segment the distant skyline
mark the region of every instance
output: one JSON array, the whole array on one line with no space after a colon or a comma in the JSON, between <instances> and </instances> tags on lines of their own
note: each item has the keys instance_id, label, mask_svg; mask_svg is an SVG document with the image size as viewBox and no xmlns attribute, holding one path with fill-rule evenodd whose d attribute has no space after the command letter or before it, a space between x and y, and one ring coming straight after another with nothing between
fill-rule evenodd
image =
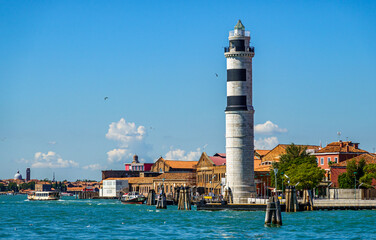
<instances>
[{"instance_id":1,"label":"distant skyline","mask_svg":"<svg viewBox=\"0 0 376 240\"><path fill-rule=\"evenodd\" d=\"M228 45L228 34L239 18L251 34L251 44L256 48L253 63L253 103L255 110L255 148L270 149L280 143L323 145L338 140L338 131L341 139L360 143L359 148L375 153L376 143L376 93L376 2L372 1L235 1L184 2L168 1L161 2L87 1L0 1L0 122L0 179L12 178L18 169L25 178L26 167L31 167L31 178L51 178L54 171L57 180L101 179L101 169L124 169L124 163L132 161L133 154L138 154L141 161L153 162L161 156L167 159L198 160L203 150L210 155L225 150L226 64L223 48Z\"/></svg>"}]
</instances>

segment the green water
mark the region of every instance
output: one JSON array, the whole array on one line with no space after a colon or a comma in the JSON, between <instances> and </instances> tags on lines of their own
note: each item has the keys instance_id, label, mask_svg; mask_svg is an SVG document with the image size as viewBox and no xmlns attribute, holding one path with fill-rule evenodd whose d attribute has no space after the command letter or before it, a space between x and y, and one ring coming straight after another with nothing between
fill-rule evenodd
<instances>
[{"instance_id":1,"label":"green water","mask_svg":"<svg viewBox=\"0 0 376 240\"><path fill-rule=\"evenodd\" d=\"M273 228L264 226L265 212L246 212L224 211L217 212L197 211L179 211L176 206L168 206L168 210L156 210L155 206L137 205L125 205L115 200L76 200L72 197L65 197L61 200L44 202L32 201L27 201L25 196L0 196L0 238L7 239L158 239L214 239L233 238L242 239L246 238L253 239L376 239L376 211L367 210L357 211L324 211L289 213L282 213L283 226Z\"/></svg>"}]
</instances>

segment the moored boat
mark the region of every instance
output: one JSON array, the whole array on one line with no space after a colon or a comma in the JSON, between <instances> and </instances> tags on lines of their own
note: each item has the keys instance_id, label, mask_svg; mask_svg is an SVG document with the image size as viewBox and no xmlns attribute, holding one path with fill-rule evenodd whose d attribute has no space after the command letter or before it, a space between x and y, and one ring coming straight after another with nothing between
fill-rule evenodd
<instances>
[{"instance_id":1,"label":"moored boat","mask_svg":"<svg viewBox=\"0 0 376 240\"><path fill-rule=\"evenodd\" d=\"M42 191L38 192L33 192L27 195L28 200L44 201L53 200L58 200L60 199L60 195L59 192L51 191Z\"/></svg>"},{"instance_id":2,"label":"moored boat","mask_svg":"<svg viewBox=\"0 0 376 240\"><path fill-rule=\"evenodd\" d=\"M124 194L121 198L121 202L125 204L143 204L145 202L146 198L146 197L138 192L129 192L131 193Z\"/></svg>"}]
</instances>

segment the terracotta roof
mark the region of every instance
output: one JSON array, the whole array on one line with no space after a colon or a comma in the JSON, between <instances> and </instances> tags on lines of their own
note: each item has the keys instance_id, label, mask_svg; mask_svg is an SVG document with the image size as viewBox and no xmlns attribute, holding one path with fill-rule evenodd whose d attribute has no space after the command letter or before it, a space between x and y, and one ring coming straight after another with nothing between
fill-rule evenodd
<instances>
[{"instance_id":1,"label":"terracotta roof","mask_svg":"<svg viewBox=\"0 0 376 240\"><path fill-rule=\"evenodd\" d=\"M264 156L272 150L256 150L255 148L255 150L260 156Z\"/></svg>"},{"instance_id":2,"label":"terracotta roof","mask_svg":"<svg viewBox=\"0 0 376 240\"><path fill-rule=\"evenodd\" d=\"M376 156L373 154L366 153L358 156L339 163L333 164L330 166L339 167L346 167L349 162L355 160L357 164L361 159L364 159L367 165L368 164L375 164L376 162Z\"/></svg>"},{"instance_id":3,"label":"terracotta roof","mask_svg":"<svg viewBox=\"0 0 376 240\"><path fill-rule=\"evenodd\" d=\"M84 187L67 187L67 191L83 191Z\"/></svg>"},{"instance_id":4,"label":"terracotta roof","mask_svg":"<svg viewBox=\"0 0 376 240\"><path fill-rule=\"evenodd\" d=\"M171 168L178 169L194 169L196 164L199 162L197 161L187 161L171 160L165 160L165 161Z\"/></svg>"},{"instance_id":5,"label":"terracotta roof","mask_svg":"<svg viewBox=\"0 0 376 240\"><path fill-rule=\"evenodd\" d=\"M130 184L145 183L152 183L154 178L155 177L130 177L126 178L108 178L104 180L128 180L129 185ZM103 183L103 180L102 181Z\"/></svg>"},{"instance_id":6,"label":"terracotta roof","mask_svg":"<svg viewBox=\"0 0 376 240\"><path fill-rule=\"evenodd\" d=\"M226 165L226 158L216 156L210 157L212 156L208 157L211 159L216 166L225 165Z\"/></svg>"},{"instance_id":7,"label":"terracotta roof","mask_svg":"<svg viewBox=\"0 0 376 240\"><path fill-rule=\"evenodd\" d=\"M154 178L156 180L162 180L164 177L167 180L190 180L194 178L195 178L196 175L193 173L172 173L168 172L170 173L164 173Z\"/></svg>"},{"instance_id":8,"label":"terracotta roof","mask_svg":"<svg viewBox=\"0 0 376 240\"><path fill-rule=\"evenodd\" d=\"M263 157L262 159L263 163L265 161L279 161L280 154L281 155L286 153L286 148L291 145L289 144L279 144ZM311 145L297 145L295 146L306 147L308 151L309 150L313 150L317 151L320 147L319 146Z\"/></svg>"},{"instance_id":9,"label":"terracotta roof","mask_svg":"<svg viewBox=\"0 0 376 240\"><path fill-rule=\"evenodd\" d=\"M358 148L358 143L353 143L350 141L346 141L344 142L340 141L338 142L333 142L329 144L324 148L320 150L317 151L317 153L322 153L337 152L350 153L348 152L355 153L367 153L367 151L363 150Z\"/></svg>"},{"instance_id":10,"label":"terracotta roof","mask_svg":"<svg viewBox=\"0 0 376 240\"><path fill-rule=\"evenodd\" d=\"M258 165L260 166L255 166L254 169L255 172L269 172L272 167L272 165Z\"/></svg>"}]
</instances>

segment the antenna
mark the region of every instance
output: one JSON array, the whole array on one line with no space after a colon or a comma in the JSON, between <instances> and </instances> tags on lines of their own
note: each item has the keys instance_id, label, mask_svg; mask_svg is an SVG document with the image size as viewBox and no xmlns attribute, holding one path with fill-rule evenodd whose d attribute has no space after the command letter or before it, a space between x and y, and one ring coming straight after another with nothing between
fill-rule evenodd
<instances>
[{"instance_id":1,"label":"antenna","mask_svg":"<svg viewBox=\"0 0 376 240\"><path fill-rule=\"evenodd\" d=\"M53 178L52 182L56 181L55 180L55 172L53 172Z\"/></svg>"},{"instance_id":2,"label":"antenna","mask_svg":"<svg viewBox=\"0 0 376 240\"><path fill-rule=\"evenodd\" d=\"M337 132L338 137L338 141L340 141L341 132Z\"/></svg>"},{"instance_id":3,"label":"antenna","mask_svg":"<svg viewBox=\"0 0 376 240\"><path fill-rule=\"evenodd\" d=\"M373 148L373 152L376 153L375 148L374 146Z\"/></svg>"}]
</instances>

